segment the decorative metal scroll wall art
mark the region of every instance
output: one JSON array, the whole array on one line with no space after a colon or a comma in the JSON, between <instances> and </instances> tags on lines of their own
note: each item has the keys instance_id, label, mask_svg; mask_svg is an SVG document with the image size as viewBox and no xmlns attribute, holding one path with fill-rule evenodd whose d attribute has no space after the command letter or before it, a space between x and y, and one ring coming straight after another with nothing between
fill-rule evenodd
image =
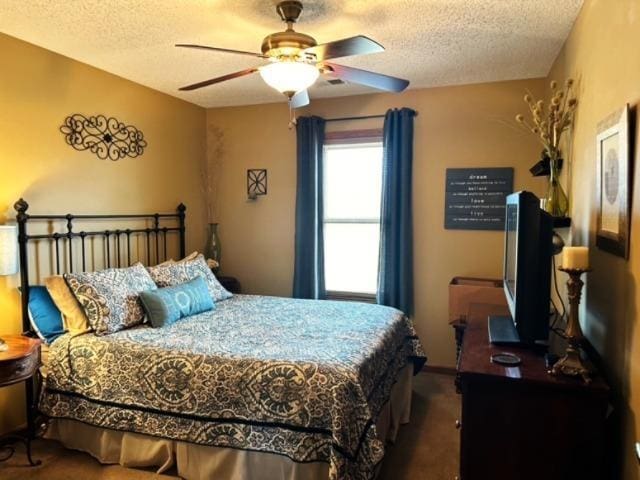
<instances>
[{"instance_id":1,"label":"decorative metal scroll wall art","mask_svg":"<svg viewBox=\"0 0 640 480\"><path fill-rule=\"evenodd\" d=\"M267 195L267 169L247 169L247 190L248 198L252 200L256 199L258 195Z\"/></svg>"},{"instance_id":2,"label":"decorative metal scroll wall art","mask_svg":"<svg viewBox=\"0 0 640 480\"><path fill-rule=\"evenodd\" d=\"M128 157L134 158L142 154L147 145L143 133L133 126L125 124L112 117L108 118L102 115L91 116L87 117L81 114L74 114L67 117L60 130L65 136L65 142L78 151L88 150L99 158L115 161Z\"/></svg>"}]
</instances>

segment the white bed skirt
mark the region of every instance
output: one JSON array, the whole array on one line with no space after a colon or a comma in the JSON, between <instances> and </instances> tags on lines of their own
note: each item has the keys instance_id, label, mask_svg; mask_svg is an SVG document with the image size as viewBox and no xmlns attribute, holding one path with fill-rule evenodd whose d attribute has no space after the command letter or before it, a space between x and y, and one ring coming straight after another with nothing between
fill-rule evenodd
<instances>
[{"instance_id":1,"label":"white bed skirt","mask_svg":"<svg viewBox=\"0 0 640 480\"><path fill-rule=\"evenodd\" d=\"M329 464L321 462L297 463L287 457L275 454L198 445L184 442L158 438L136 433L115 431L92 426L74 420L52 419L44 437L60 441L65 447L86 452L104 464L119 464L125 467L157 467L157 473L163 473L176 464L178 475L187 480L202 480L216 478L228 480L253 480L269 478L275 480L327 480L329 476ZM390 399L383 409L377 423L378 432L381 438L394 442L400 425L408 422L410 417L413 371L413 364L409 364L400 373L397 381L392 390Z\"/></svg>"}]
</instances>

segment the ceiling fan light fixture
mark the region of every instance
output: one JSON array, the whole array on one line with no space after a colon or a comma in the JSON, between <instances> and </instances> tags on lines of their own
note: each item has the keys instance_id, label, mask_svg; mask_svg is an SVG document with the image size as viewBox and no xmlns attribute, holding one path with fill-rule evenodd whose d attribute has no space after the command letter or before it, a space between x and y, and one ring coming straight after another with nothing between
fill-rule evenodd
<instances>
[{"instance_id":1,"label":"ceiling fan light fixture","mask_svg":"<svg viewBox=\"0 0 640 480\"><path fill-rule=\"evenodd\" d=\"M319 44L309 35L296 31L292 28L302 13L303 7L301 0L280 0L275 9L287 26L286 30L269 34L262 40L261 53L191 44L177 44L176 47L215 51L254 57L272 61L268 66L250 68L182 87L179 91L190 91L253 74L259 72L264 82L289 98L291 108L299 108L309 104L308 88L314 84L321 73L327 73L343 83L361 85L379 90L391 92L401 92L408 87L409 81L403 79L333 63L326 61L338 58L382 52L385 48L375 41L363 35L358 35L330 42Z\"/></svg>"},{"instance_id":2,"label":"ceiling fan light fixture","mask_svg":"<svg viewBox=\"0 0 640 480\"><path fill-rule=\"evenodd\" d=\"M284 94L291 96L300 91L305 90L315 83L319 75L318 69L314 66L305 62L293 61L278 61L259 68L259 72L263 80L271 87Z\"/></svg>"}]
</instances>

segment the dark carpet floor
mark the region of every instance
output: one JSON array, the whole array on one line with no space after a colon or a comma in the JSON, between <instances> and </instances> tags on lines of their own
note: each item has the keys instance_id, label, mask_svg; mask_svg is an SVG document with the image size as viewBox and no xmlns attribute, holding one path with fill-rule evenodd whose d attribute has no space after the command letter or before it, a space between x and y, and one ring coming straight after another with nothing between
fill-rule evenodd
<instances>
[{"instance_id":1,"label":"dark carpet floor","mask_svg":"<svg viewBox=\"0 0 640 480\"><path fill-rule=\"evenodd\" d=\"M401 428L395 445L389 445L379 478L381 480L452 480L458 473L459 435L454 422L460 417L460 400L453 387L453 377L430 373L421 373L415 377L411 422ZM22 446L17 446L16 453L11 459L0 464L0 479L49 480L82 480L86 479L115 480L127 479L136 480L172 480L179 477L168 475L158 475L149 470L124 468L117 465L103 466L87 454L62 448L57 442L39 439L34 442L34 458L42 460L42 466L28 467Z\"/></svg>"}]
</instances>

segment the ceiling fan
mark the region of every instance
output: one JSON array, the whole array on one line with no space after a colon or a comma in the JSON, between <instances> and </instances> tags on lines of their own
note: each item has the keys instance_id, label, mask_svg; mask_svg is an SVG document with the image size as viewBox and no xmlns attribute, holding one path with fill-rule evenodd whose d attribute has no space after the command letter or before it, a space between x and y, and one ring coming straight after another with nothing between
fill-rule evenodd
<instances>
[{"instance_id":1,"label":"ceiling fan","mask_svg":"<svg viewBox=\"0 0 640 480\"><path fill-rule=\"evenodd\" d=\"M258 72L267 84L287 96L293 109L309 104L308 88L313 85L321 73L330 75L351 83L358 84L389 92L400 92L407 88L410 81L386 75L337 64L326 61L335 58L381 52L385 50L381 45L365 36L360 35L319 45L314 38L308 35L294 31L293 26L301 15L303 8L302 2L295 0L285 0L277 4L276 11L287 26L286 30L268 35L262 42L261 53L257 53L191 44L177 44L176 47L199 49L252 56L269 61L266 65L250 68L180 88L181 91L193 90Z\"/></svg>"}]
</instances>

